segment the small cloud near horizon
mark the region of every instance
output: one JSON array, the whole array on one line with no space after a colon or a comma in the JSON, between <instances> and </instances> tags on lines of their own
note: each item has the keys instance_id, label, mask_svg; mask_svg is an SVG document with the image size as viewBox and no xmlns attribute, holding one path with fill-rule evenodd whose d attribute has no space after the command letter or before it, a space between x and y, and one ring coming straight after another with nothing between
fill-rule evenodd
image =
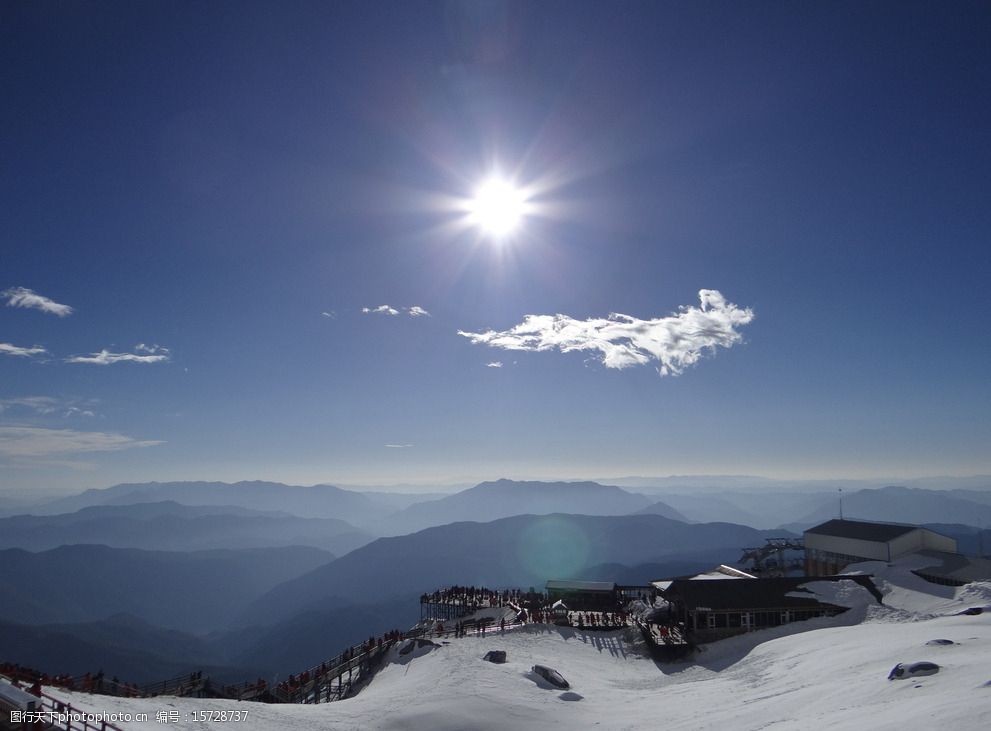
<instances>
[{"instance_id":1,"label":"small cloud near horizon","mask_svg":"<svg viewBox=\"0 0 991 731\"><path fill-rule=\"evenodd\" d=\"M159 440L136 440L121 434L104 432L86 432L70 429L53 429L37 427L0 427L0 457L19 459L40 459L52 456L100 452L120 451L127 449L155 446L165 443Z\"/></svg>"},{"instance_id":2,"label":"small cloud near horizon","mask_svg":"<svg viewBox=\"0 0 991 731\"><path fill-rule=\"evenodd\" d=\"M581 351L597 351L597 358L608 368L621 369L656 361L660 376L676 376L699 361L706 352L714 352L717 347L729 348L743 340L737 328L753 321L754 313L726 301L720 291L703 289L699 291L700 306L682 306L676 315L645 320L618 313L610 314L608 318L592 318L582 321L563 315L526 315L521 323L507 330L475 333L458 330L458 334L469 339L472 343L510 350L538 352L557 349L562 352Z\"/></svg>"},{"instance_id":3,"label":"small cloud near horizon","mask_svg":"<svg viewBox=\"0 0 991 731\"><path fill-rule=\"evenodd\" d=\"M399 314L400 311L388 305L381 305L375 308L363 307L362 309L362 313L369 314L383 314L391 316L395 316Z\"/></svg>"},{"instance_id":4,"label":"small cloud near horizon","mask_svg":"<svg viewBox=\"0 0 991 731\"><path fill-rule=\"evenodd\" d=\"M46 396L31 396L6 399L0 399L0 414L10 411L31 412L37 415L46 415L59 414L64 417L76 416L95 417L96 413L90 407L95 401L82 402L76 399L69 400Z\"/></svg>"},{"instance_id":5,"label":"small cloud near horizon","mask_svg":"<svg viewBox=\"0 0 991 731\"><path fill-rule=\"evenodd\" d=\"M7 298L7 307L36 309L60 317L64 317L73 313L73 307L56 302L47 297L38 294L32 290L24 287L14 287L3 291L0 295Z\"/></svg>"},{"instance_id":6,"label":"small cloud near horizon","mask_svg":"<svg viewBox=\"0 0 991 731\"><path fill-rule=\"evenodd\" d=\"M386 448L399 449L403 449L410 448L414 446L413 444L386 444L384 445Z\"/></svg>"},{"instance_id":7,"label":"small cloud near horizon","mask_svg":"<svg viewBox=\"0 0 991 731\"><path fill-rule=\"evenodd\" d=\"M423 307L416 305L407 308L405 307L398 309L386 304L372 308L368 307L363 307L361 311L365 314L382 314L390 316L397 316L403 311L413 318L426 316L431 317L430 313Z\"/></svg>"},{"instance_id":8,"label":"small cloud near horizon","mask_svg":"<svg viewBox=\"0 0 991 731\"><path fill-rule=\"evenodd\" d=\"M14 344L0 342L0 354L21 357L32 357L38 355L47 354L47 349L37 345L28 348L12 345Z\"/></svg>"},{"instance_id":9,"label":"small cloud near horizon","mask_svg":"<svg viewBox=\"0 0 991 731\"><path fill-rule=\"evenodd\" d=\"M504 364L500 361L494 361L486 364L486 367L491 368L502 368Z\"/></svg>"},{"instance_id":10,"label":"small cloud near horizon","mask_svg":"<svg viewBox=\"0 0 991 731\"><path fill-rule=\"evenodd\" d=\"M136 353L113 353L105 349L99 352L86 355L72 356L65 359L66 363L80 364L107 365L123 362L131 362L145 364L164 362L170 359L170 349L157 345L147 345L141 342L135 346Z\"/></svg>"}]
</instances>

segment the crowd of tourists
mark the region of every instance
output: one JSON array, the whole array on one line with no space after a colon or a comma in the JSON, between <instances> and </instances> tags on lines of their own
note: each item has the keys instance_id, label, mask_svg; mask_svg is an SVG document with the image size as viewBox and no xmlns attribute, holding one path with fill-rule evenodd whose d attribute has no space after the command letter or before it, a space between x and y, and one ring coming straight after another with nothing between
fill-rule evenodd
<instances>
[{"instance_id":1,"label":"crowd of tourists","mask_svg":"<svg viewBox=\"0 0 991 731\"><path fill-rule=\"evenodd\" d=\"M62 674L53 675L15 663L3 662L0 666L0 674L9 677L13 686L27 688L31 693L41 697L41 686L52 686L71 691L77 691L125 697L139 697L145 695L136 684L121 681L116 677L106 678L102 669L95 673L88 672L81 676Z\"/></svg>"},{"instance_id":2,"label":"crowd of tourists","mask_svg":"<svg viewBox=\"0 0 991 731\"><path fill-rule=\"evenodd\" d=\"M477 609L491 607L505 606L511 601L520 601L520 590L491 590L484 587L466 586L454 586L421 595L421 603L460 605Z\"/></svg>"}]
</instances>

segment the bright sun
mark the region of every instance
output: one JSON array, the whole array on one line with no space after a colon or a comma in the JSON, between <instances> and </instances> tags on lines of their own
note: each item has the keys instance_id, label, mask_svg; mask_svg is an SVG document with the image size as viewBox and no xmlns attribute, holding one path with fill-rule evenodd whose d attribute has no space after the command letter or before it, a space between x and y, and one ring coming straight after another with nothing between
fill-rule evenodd
<instances>
[{"instance_id":1,"label":"bright sun","mask_svg":"<svg viewBox=\"0 0 991 731\"><path fill-rule=\"evenodd\" d=\"M524 192L505 180L493 177L482 183L476 190L473 197L468 201L469 220L484 233L493 238L500 239L508 236L518 229L528 211L527 199Z\"/></svg>"}]
</instances>

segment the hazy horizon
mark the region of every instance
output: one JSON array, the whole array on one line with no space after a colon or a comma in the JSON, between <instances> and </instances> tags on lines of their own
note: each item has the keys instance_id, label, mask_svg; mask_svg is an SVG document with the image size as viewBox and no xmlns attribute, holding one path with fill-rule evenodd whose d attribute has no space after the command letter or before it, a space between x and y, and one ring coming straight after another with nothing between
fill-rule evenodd
<instances>
[{"instance_id":1,"label":"hazy horizon","mask_svg":"<svg viewBox=\"0 0 991 731\"><path fill-rule=\"evenodd\" d=\"M241 482L267 482L294 487L328 485L357 492L408 494L453 494L486 482L502 480L551 483L592 482L607 486L617 486L632 492L658 490L726 491L736 492L781 490L785 491L810 492L840 488L855 490L895 486L918 487L931 490L950 489L991 489L991 475L930 475L910 477L856 478L845 477L823 478L774 478L757 475L731 475L697 474L693 475L675 475L591 477L568 477L552 476L543 478L515 477L502 475L453 482L391 483L376 483L360 484L329 480L305 482L258 478L226 480L189 479L167 480L130 480L119 483L73 487L35 488L10 488L0 491L0 496L21 503L80 494L88 490L108 489L121 484L187 483L210 482L233 484Z\"/></svg>"}]
</instances>

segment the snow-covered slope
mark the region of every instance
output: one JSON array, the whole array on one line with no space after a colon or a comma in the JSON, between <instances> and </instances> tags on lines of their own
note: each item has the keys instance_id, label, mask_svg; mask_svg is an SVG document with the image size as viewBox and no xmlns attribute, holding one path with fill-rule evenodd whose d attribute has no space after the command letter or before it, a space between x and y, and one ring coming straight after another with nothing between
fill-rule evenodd
<instances>
[{"instance_id":1,"label":"snow-covered slope","mask_svg":"<svg viewBox=\"0 0 991 731\"><path fill-rule=\"evenodd\" d=\"M148 722L124 724L127 728L162 728L155 720L156 710L178 710L183 720L192 709L247 709L248 719L236 725L240 731L267 731L271 729L529 729L533 728L666 729L845 729L858 730L951 728L958 731L991 727L991 610L976 616L958 614L963 608L991 606L991 584L973 584L955 591L913 581L908 564L889 569L882 564L864 564L858 567L876 574L887 596L883 607L856 588L839 597L836 585L820 583L809 586L856 608L832 620L820 619L742 636L709 645L689 663L657 664L644 653L641 641L625 632L589 633L544 626L531 626L478 638L456 639L411 660L396 655L357 698L320 706L278 706L173 698L123 700L73 695L72 704L96 710L151 714ZM938 675L889 682L887 673L896 663L924 660L940 664ZM534 663L555 667L571 684L570 691L554 688L530 672ZM505 649L509 662L500 666L481 660L488 649ZM168 725L176 729L202 728L194 722L185 720ZM926 645L932 639L951 639L955 644L945 646Z\"/></svg>"}]
</instances>

